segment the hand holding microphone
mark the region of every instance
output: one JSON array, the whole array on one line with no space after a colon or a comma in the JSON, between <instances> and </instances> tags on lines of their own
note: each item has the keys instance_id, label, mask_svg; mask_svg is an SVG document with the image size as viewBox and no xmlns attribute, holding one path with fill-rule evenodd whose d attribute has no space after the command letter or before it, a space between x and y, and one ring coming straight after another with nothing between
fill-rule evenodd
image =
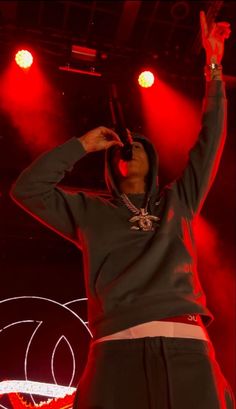
<instances>
[{"instance_id":1,"label":"hand holding microphone","mask_svg":"<svg viewBox=\"0 0 236 409\"><path fill-rule=\"evenodd\" d=\"M110 129L103 126L100 126L88 132L82 136L78 138L78 139L84 147L85 151L89 153L90 152L99 151L105 149L107 149L114 145L120 146L122 149L124 145L120 139L117 133Z\"/></svg>"}]
</instances>

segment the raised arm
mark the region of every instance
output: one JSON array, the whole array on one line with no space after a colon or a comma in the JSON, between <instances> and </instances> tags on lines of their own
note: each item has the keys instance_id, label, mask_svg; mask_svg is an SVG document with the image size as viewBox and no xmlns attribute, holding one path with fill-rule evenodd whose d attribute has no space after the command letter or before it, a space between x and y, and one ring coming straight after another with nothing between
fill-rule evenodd
<instances>
[{"instance_id":1,"label":"raised arm","mask_svg":"<svg viewBox=\"0 0 236 409\"><path fill-rule=\"evenodd\" d=\"M86 223L86 218L88 202L89 199L82 193L71 194L64 191L57 186L64 176L66 171L70 170L75 164L79 160L87 153L94 151L108 148L113 144L120 144L118 136L110 129L103 127L99 127L78 138L72 138L65 143L40 156L26 169L20 175L11 190L10 194L14 201L33 216L66 238L74 242L77 238L77 227L83 227Z\"/></svg>"},{"instance_id":2,"label":"raised arm","mask_svg":"<svg viewBox=\"0 0 236 409\"><path fill-rule=\"evenodd\" d=\"M222 80L222 70L221 61L223 56L224 46L224 40L230 36L230 28L229 23L222 22L218 23L213 23L209 30L204 12L200 12L200 17L202 36L202 41L206 56L205 76L206 78L206 92L203 104L202 120L200 133L197 142L190 152L188 164L181 177L176 184L180 197L185 201L193 214L199 212L206 196L214 180L220 160L225 140L226 132L226 106L225 86Z\"/></svg>"}]
</instances>

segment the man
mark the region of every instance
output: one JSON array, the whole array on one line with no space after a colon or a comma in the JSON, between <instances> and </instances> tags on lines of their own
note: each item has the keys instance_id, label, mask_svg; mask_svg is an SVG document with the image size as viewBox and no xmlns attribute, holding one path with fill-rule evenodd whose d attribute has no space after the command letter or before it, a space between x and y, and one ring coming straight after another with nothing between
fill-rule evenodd
<instances>
[{"instance_id":1,"label":"man","mask_svg":"<svg viewBox=\"0 0 236 409\"><path fill-rule=\"evenodd\" d=\"M86 367L78 387L78 391L74 406L79 409L229 409L234 407L232 393L214 357L214 350L205 328L212 320L212 315L207 307L196 269L196 258L192 228L192 221L200 209L214 178L225 138L225 95L221 63L224 41L230 34L229 23L217 23L208 31L205 14L201 11L201 21L203 44L206 51L206 62L205 73L207 82L202 125L198 141L190 153L189 162L181 177L161 192L156 182L158 169L157 157L153 146L146 138L132 134L132 160L127 162L121 159L122 144L116 132L104 127L99 127L78 138L74 138L40 157L19 177L11 193L14 200L41 221L82 248L84 257L84 274L88 305L88 315L90 328L93 334ZM106 179L112 196L108 201L98 197L90 197L82 193L70 195L56 186L66 172L86 153L106 149Z\"/></svg>"}]
</instances>

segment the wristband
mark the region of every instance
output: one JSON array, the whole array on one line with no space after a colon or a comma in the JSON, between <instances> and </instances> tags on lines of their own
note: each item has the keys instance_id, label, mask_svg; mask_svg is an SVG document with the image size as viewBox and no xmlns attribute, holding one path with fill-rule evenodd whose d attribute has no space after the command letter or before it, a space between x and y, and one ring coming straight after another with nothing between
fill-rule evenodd
<instances>
[{"instance_id":1,"label":"wristband","mask_svg":"<svg viewBox=\"0 0 236 409\"><path fill-rule=\"evenodd\" d=\"M213 63L205 65L204 70L204 75L205 75L207 80L209 80L213 79L217 76L219 76L222 72L222 68L223 68L221 64Z\"/></svg>"}]
</instances>

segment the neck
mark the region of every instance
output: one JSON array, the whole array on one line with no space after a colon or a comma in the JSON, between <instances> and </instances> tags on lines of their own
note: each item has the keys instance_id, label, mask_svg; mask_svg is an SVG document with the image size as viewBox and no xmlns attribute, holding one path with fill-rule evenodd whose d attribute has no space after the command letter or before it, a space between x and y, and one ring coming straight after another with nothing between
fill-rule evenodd
<instances>
[{"instance_id":1,"label":"neck","mask_svg":"<svg viewBox=\"0 0 236 409\"><path fill-rule=\"evenodd\" d=\"M125 179L120 182L120 190L122 193L129 194L134 194L145 193L146 189L146 185L144 180L142 179L133 178L131 179Z\"/></svg>"}]
</instances>

